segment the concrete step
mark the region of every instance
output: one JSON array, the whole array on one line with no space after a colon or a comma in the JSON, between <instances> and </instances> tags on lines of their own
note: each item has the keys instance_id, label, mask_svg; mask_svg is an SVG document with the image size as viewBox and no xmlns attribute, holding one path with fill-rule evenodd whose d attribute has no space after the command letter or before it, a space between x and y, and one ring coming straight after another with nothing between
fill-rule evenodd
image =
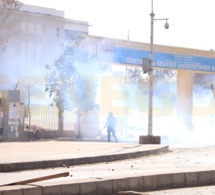
<instances>
[{"instance_id":1,"label":"concrete step","mask_svg":"<svg viewBox=\"0 0 215 195\"><path fill-rule=\"evenodd\" d=\"M37 195L69 195L105 195L124 194L128 194L129 192L135 194L147 194L145 192L170 189L178 189L188 187L206 186L211 185L215 185L215 170L209 170L205 171L185 172L168 173L164 174L140 175L142 174L136 175L116 176L104 179L100 178L83 179L80 181L74 181L45 183L40 183L36 185L24 185L8 186L0 187L0 195L5 195L3 194L12 195L26 194Z\"/></svg>"}]
</instances>

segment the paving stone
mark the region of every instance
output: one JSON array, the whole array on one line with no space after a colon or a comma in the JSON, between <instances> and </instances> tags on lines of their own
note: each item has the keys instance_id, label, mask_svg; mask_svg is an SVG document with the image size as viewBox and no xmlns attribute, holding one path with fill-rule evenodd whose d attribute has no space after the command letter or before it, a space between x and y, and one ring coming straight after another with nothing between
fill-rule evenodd
<instances>
[{"instance_id":1,"label":"paving stone","mask_svg":"<svg viewBox=\"0 0 215 195\"><path fill-rule=\"evenodd\" d=\"M121 179L113 179L112 182L113 189L113 193L116 193L120 191L124 191L129 190L129 183L127 178L123 178Z\"/></svg>"},{"instance_id":2,"label":"paving stone","mask_svg":"<svg viewBox=\"0 0 215 195\"><path fill-rule=\"evenodd\" d=\"M104 155L106 156L102 156L103 162L110 162L110 158L109 155Z\"/></svg>"},{"instance_id":3,"label":"paving stone","mask_svg":"<svg viewBox=\"0 0 215 195\"><path fill-rule=\"evenodd\" d=\"M83 164L88 164L88 157L84 157L86 158L80 158L79 161L80 165Z\"/></svg>"},{"instance_id":4,"label":"paving stone","mask_svg":"<svg viewBox=\"0 0 215 195\"><path fill-rule=\"evenodd\" d=\"M24 195L22 193L22 189L13 189L11 186L11 188L7 190L4 190L2 191L2 195Z\"/></svg>"},{"instance_id":5,"label":"paving stone","mask_svg":"<svg viewBox=\"0 0 215 195\"><path fill-rule=\"evenodd\" d=\"M44 168L54 167L55 165L55 161L53 160L49 160L51 161L44 161Z\"/></svg>"},{"instance_id":6,"label":"paving stone","mask_svg":"<svg viewBox=\"0 0 215 195\"><path fill-rule=\"evenodd\" d=\"M103 180L105 181L100 181L96 182L97 192L97 194L102 195L108 195L112 194L113 190L112 181L110 180Z\"/></svg>"},{"instance_id":7,"label":"paving stone","mask_svg":"<svg viewBox=\"0 0 215 195\"><path fill-rule=\"evenodd\" d=\"M117 160L117 155L110 155L109 158L112 163L112 162ZM119 159L118 160L119 160Z\"/></svg>"},{"instance_id":8,"label":"paving stone","mask_svg":"<svg viewBox=\"0 0 215 195\"><path fill-rule=\"evenodd\" d=\"M88 163L91 164L95 163L95 158L93 157L89 157L88 159Z\"/></svg>"},{"instance_id":9,"label":"paving stone","mask_svg":"<svg viewBox=\"0 0 215 195\"><path fill-rule=\"evenodd\" d=\"M127 159L127 154L121 154L121 160L123 160Z\"/></svg>"},{"instance_id":10,"label":"paving stone","mask_svg":"<svg viewBox=\"0 0 215 195\"><path fill-rule=\"evenodd\" d=\"M134 158L135 155L133 155L130 153L126 153L126 158L129 159Z\"/></svg>"},{"instance_id":11,"label":"paving stone","mask_svg":"<svg viewBox=\"0 0 215 195\"><path fill-rule=\"evenodd\" d=\"M72 195L70 194L75 195L79 195L80 193L80 187L79 183L74 183L76 184L63 184L61 185L62 191L62 195Z\"/></svg>"},{"instance_id":12,"label":"paving stone","mask_svg":"<svg viewBox=\"0 0 215 195\"><path fill-rule=\"evenodd\" d=\"M202 172L199 172L198 176L199 174L199 185L208 185L212 184L212 175L211 171L206 171Z\"/></svg>"},{"instance_id":13,"label":"paving stone","mask_svg":"<svg viewBox=\"0 0 215 195\"><path fill-rule=\"evenodd\" d=\"M136 157L141 157L147 155L147 152L146 152L138 151L140 152L135 152L134 154L136 159Z\"/></svg>"},{"instance_id":14,"label":"paving stone","mask_svg":"<svg viewBox=\"0 0 215 195\"><path fill-rule=\"evenodd\" d=\"M74 158L71 160L73 160L72 164L75 165L79 165L80 163L80 158Z\"/></svg>"},{"instance_id":15,"label":"paving stone","mask_svg":"<svg viewBox=\"0 0 215 195\"><path fill-rule=\"evenodd\" d=\"M143 185L144 191L149 191L158 189L157 188L157 179L156 175L150 175L148 176L143 176Z\"/></svg>"},{"instance_id":16,"label":"paving stone","mask_svg":"<svg viewBox=\"0 0 215 195\"><path fill-rule=\"evenodd\" d=\"M129 188L129 190L138 191L143 191L143 177L141 176L138 177L128 178Z\"/></svg>"},{"instance_id":17,"label":"paving stone","mask_svg":"<svg viewBox=\"0 0 215 195\"><path fill-rule=\"evenodd\" d=\"M43 195L42 188L40 187L31 187L23 189L23 195Z\"/></svg>"},{"instance_id":18,"label":"paving stone","mask_svg":"<svg viewBox=\"0 0 215 195\"><path fill-rule=\"evenodd\" d=\"M211 176L212 184L215 185L215 170L212 170L211 172Z\"/></svg>"},{"instance_id":19,"label":"paving stone","mask_svg":"<svg viewBox=\"0 0 215 195\"><path fill-rule=\"evenodd\" d=\"M34 168L35 162L24 162L24 168L25 170L34 169L35 167Z\"/></svg>"},{"instance_id":20,"label":"paving stone","mask_svg":"<svg viewBox=\"0 0 215 195\"><path fill-rule=\"evenodd\" d=\"M119 154L115 155L114 156L114 157L116 161L121 160L121 155Z\"/></svg>"},{"instance_id":21,"label":"paving stone","mask_svg":"<svg viewBox=\"0 0 215 195\"><path fill-rule=\"evenodd\" d=\"M171 174L163 174L161 175L157 175L157 189L168 189L172 187L172 178Z\"/></svg>"},{"instance_id":22,"label":"paving stone","mask_svg":"<svg viewBox=\"0 0 215 195\"><path fill-rule=\"evenodd\" d=\"M185 179L187 188L188 187L193 186L197 186L198 184L198 173L194 172L189 172L185 173Z\"/></svg>"},{"instance_id":23,"label":"paving stone","mask_svg":"<svg viewBox=\"0 0 215 195\"><path fill-rule=\"evenodd\" d=\"M24 169L24 163L20 162L22 163L15 163L14 166L14 170L12 171L20 171Z\"/></svg>"},{"instance_id":24,"label":"paving stone","mask_svg":"<svg viewBox=\"0 0 215 195\"><path fill-rule=\"evenodd\" d=\"M103 162L103 158L99 157L101 156L97 156L93 159L95 159L95 163L99 163Z\"/></svg>"},{"instance_id":25,"label":"paving stone","mask_svg":"<svg viewBox=\"0 0 215 195\"><path fill-rule=\"evenodd\" d=\"M61 195L61 186L59 185L46 185L48 186L43 186L42 191L43 191L43 195Z\"/></svg>"},{"instance_id":26,"label":"paving stone","mask_svg":"<svg viewBox=\"0 0 215 195\"><path fill-rule=\"evenodd\" d=\"M185 179L185 174L183 173L173 173L172 176L172 187L175 188L184 187L186 182Z\"/></svg>"},{"instance_id":27,"label":"paving stone","mask_svg":"<svg viewBox=\"0 0 215 195\"><path fill-rule=\"evenodd\" d=\"M44 167L48 166L51 164L46 164L46 166L45 166L45 162L43 161L36 161L38 162L34 162L34 168L38 169L42 168L46 168Z\"/></svg>"},{"instance_id":28,"label":"paving stone","mask_svg":"<svg viewBox=\"0 0 215 195\"><path fill-rule=\"evenodd\" d=\"M97 191L96 186L96 182L88 182L86 183L80 183L80 195L84 195L95 194L96 195L97 192L95 191Z\"/></svg>"},{"instance_id":29,"label":"paving stone","mask_svg":"<svg viewBox=\"0 0 215 195\"><path fill-rule=\"evenodd\" d=\"M0 167L0 172L11 172L12 170L12 164L8 164L10 163L6 164L1 164Z\"/></svg>"},{"instance_id":30,"label":"paving stone","mask_svg":"<svg viewBox=\"0 0 215 195\"><path fill-rule=\"evenodd\" d=\"M55 163L55 167L62 167L65 162L64 160L56 160Z\"/></svg>"},{"instance_id":31,"label":"paving stone","mask_svg":"<svg viewBox=\"0 0 215 195\"><path fill-rule=\"evenodd\" d=\"M63 159L63 164L71 166L72 164L73 166L73 159L65 159L64 161ZM56 164L56 163L55 162L55 164Z\"/></svg>"}]
</instances>

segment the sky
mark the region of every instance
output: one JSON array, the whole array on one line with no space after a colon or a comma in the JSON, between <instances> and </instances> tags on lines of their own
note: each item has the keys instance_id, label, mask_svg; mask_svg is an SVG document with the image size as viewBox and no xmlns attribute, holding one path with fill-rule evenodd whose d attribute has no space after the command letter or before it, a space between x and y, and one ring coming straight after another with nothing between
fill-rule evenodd
<instances>
[{"instance_id":1,"label":"sky","mask_svg":"<svg viewBox=\"0 0 215 195\"><path fill-rule=\"evenodd\" d=\"M148 43L150 42L150 14L152 10L151 4L152 0L73 0L20 0L25 4L54 8L65 12L65 17L70 19L84 21L88 22L91 25L89 29L89 34L99 36L118 39L127 40L129 35L129 40L134 41ZM156 19L169 18L168 22L170 27L167 31L164 27L165 21L162 20L154 21L154 44L165 45L197 49L206 50L215 50L215 29L214 24L215 12L214 10L215 0L153 0L153 11Z\"/></svg>"}]
</instances>

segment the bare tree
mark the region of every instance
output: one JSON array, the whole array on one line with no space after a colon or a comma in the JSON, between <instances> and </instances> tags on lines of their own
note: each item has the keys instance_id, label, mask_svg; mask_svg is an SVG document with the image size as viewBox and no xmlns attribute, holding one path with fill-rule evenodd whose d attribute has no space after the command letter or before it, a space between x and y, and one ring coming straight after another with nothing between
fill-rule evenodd
<instances>
[{"instance_id":1,"label":"bare tree","mask_svg":"<svg viewBox=\"0 0 215 195\"><path fill-rule=\"evenodd\" d=\"M4 51L8 42L12 39L11 38L18 34L20 31L19 27L18 29L19 20L17 16L16 17L17 12L20 8L22 4L18 1L20 0L0 0L0 52Z\"/></svg>"}]
</instances>

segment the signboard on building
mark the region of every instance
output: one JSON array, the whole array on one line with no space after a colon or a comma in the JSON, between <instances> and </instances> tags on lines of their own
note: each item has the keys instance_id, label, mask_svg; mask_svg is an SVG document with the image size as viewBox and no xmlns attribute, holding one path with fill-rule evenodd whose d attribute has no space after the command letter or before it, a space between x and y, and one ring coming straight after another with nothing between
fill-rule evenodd
<instances>
[{"instance_id":1,"label":"signboard on building","mask_svg":"<svg viewBox=\"0 0 215 195\"><path fill-rule=\"evenodd\" d=\"M211 58L198 56L185 55L175 54L166 53L158 52L154 52L154 62L153 66L156 67L172 69L178 69L193 70L211 72L215 72L215 58ZM142 62L143 58L149 58L149 51L141 50L130 49L126 48L114 47L113 58L113 62L118 63L129 64L133 65L142 66Z\"/></svg>"},{"instance_id":2,"label":"signboard on building","mask_svg":"<svg viewBox=\"0 0 215 195\"><path fill-rule=\"evenodd\" d=\"M99 59L106 62L113 62L113 55L114 47L111 45L104 43L98 43L96 47L96 54Z\"/></svg>"}]
</instances>

